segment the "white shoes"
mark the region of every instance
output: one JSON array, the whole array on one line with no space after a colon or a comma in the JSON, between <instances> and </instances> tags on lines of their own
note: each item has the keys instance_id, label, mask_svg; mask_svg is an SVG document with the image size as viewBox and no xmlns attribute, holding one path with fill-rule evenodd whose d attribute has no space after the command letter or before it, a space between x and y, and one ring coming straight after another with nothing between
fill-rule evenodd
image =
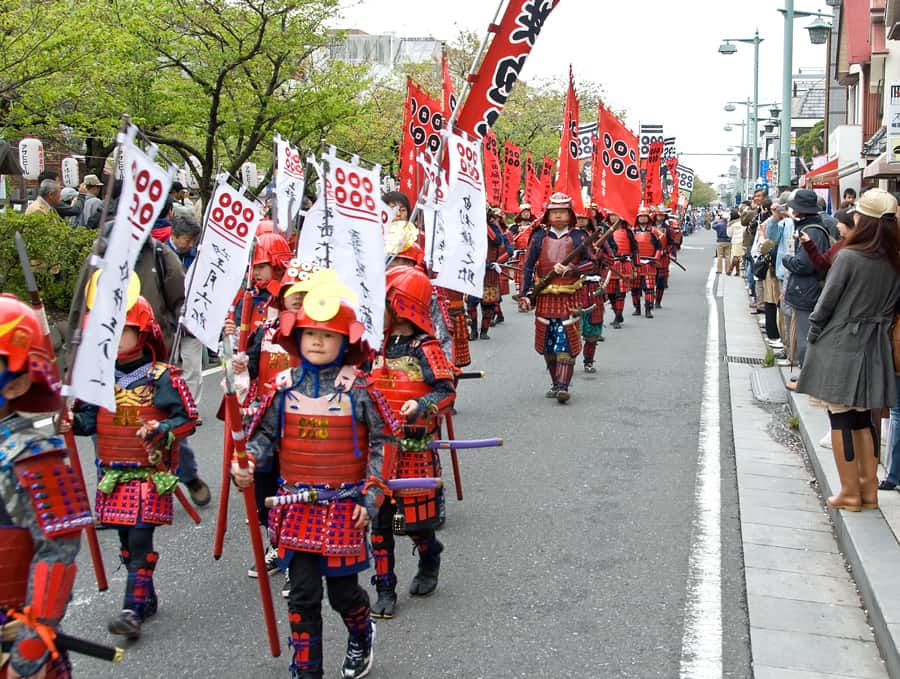
<instances>
[{"instance_id":1,"label":"white shoes","mask_svg":"<svg viewBox=\"0 0 900 679\"><path fill-rule=\"evenodd\" d=\"M775 340L767 340L768 346L775 350L784 349L784 343L779 339Z\"/></svg>"}]
</instances>

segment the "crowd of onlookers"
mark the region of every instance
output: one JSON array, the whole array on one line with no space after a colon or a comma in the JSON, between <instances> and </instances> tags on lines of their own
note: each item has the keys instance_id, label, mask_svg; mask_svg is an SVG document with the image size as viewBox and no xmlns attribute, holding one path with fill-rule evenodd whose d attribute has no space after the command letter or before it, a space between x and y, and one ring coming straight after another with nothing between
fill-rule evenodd
<instances>
[{"instance_id":1,"label":"crowd of onlookers","mask_svg":"<svg viewBox=\"0 0 900 679\"><path fill-rule=\"evenodd\" d=\"M842 489L827 500L830 507L852 511L878 508L877 490L892 490L900 484L900 408L896 403L900 387L900 377L896 374L892 339L900 298L900 238L897 197L880 189L870 189L859 196L851 189L845 190L840 207L832 216L826 212L824 200L811 190L801 189L772 198L761 189L748 201L715 220L717 272L745 277L752 314L758 314L777 365L798 367L787 388L809 395L814 403L827 409L832 431L819 443L833 449ZM876 471L880 455L880 422L889 407L893 424L889 445L892 453L887 477L879 484Z\"/></svg>"}]
</instances>

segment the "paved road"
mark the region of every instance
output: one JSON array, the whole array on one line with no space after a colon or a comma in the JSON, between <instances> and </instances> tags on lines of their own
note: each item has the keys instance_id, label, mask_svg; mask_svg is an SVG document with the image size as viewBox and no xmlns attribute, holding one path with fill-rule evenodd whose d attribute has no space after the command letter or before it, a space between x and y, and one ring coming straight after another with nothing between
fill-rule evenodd
<instances>
[{"instance_id":1,"label":"paved road","mask_svg":"<svg viewBox=\"0 0 900 679\"><path fill-rule=\"evenodd\" d=\"M504 448L461 452L466 499L449 501L449 519L439 538L447 545L439 590L429 600L410 600L404 589L414 573L414 558L400 540L398 575L402 589L397 619L379 623L374 677L419 679L425 677L675 677L679 675L692 529L707 316L705 289L714 243L708 232L690 237L680 258L691 271L672 270L673 284L654 320L627 316L624 329L607 331L607 341L599 346L597 375L584 375L579 364L568 406L543 398L548 382L540 359L531 348L532 316L519 313L506 301L506 323L491 331L492 340L473 343L474 367L488 371L485 380L464 382L460 390L456 423L458 437L503 436ZM175 526L158 530L160 611L118 667L76 658L76 676L129 678L165 676L243 678L287 676L288 648L278 660L269 657L254 583L245 573L251 561L242 508L234 494L224 557L216 563L211 557L215 505L202 511L204 523L196 528L178 508ZM724 660L726 677L750 677L746 618L733 469L722 456ZM120 607L125 571L114 571L115 534L101 532L111 585L109 593L96 593L85 548L66 628L86 637L110 642L103 622ZM193 439L203 472L217 495L222 430L213 415L218 376L207 376L202 415L205 422ZM326 612L326 676L337 676L346 637L335 613ZM287 635L284 602L276 600L283 645Z\"/></svg>"}]
</instances>

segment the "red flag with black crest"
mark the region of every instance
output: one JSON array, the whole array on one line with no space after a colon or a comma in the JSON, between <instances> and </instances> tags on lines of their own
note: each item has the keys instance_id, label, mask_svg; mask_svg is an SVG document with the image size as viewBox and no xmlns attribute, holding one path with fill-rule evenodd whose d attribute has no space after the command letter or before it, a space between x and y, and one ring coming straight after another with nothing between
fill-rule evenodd
<instances>
[{"instance_id":1,"label":"red flag with black crest","mask_svg":"<svg viewBox=\"0 0 900 679\"><path fill-rule=\"evenodd\" d=\"M550 13L560 0L510 0L499 24L490 26L488 30L494 34L477 73L468 77L472 85L466 100L462 104L457 126L479 138L483 137L492 126L503 109L515 82Z\"/></svg>"},{"instance_id":2,"label":"red flag with black crest","mask_svg":"<svg viewBox=\"0 0 900 679\"><path fill-rule=\"evenodd\" d=\"M580 150L580 138L578 133L579 117L578 102L574 86L574 76L570 65L569 82L565 104L563 130L560 141L557 170L557 177L554 187L554 191L564 193L571 197L573 210L578 214L582 214L584 210L581 192L579 160Z\"/></svg>"},{"instance_id":3,"label":"red flag with black crest","mask_svg":"<svg viewBox=\"0 0 900 679\"><path fill-rule=\"evenodd\" d=\"M661 159L664 144L661 140L650 144L646 166L645 187L645 205L654 206L662 202L662 190L660 177Z\"/></svg>"},{"instance_id":4,"label":"red flag with black crest","mask_svg":"<svg viewBox=\"0 0 900 679\"><path fill-rule=\"evenodd\" d=\"M545 206L549 203L549 199L552 193L552 185L554 161L551 157L545 156L542 163L540 178L542 189L542 198L539 205L532 205L532 211L536 216L543 213Z\"/></svg>"},{"instance_id":5,"label":"red flag with black crest","mask_svg":"<svg viewBox=\"0 0 900 679\"><path fill-rule=\"evenodd\" d=\"M672 186L668 204L667 206L674 210L678 208L679 192L679 177L677 169L678 165L678 159L677 158L670 158L665 161L667 172L672 182Z\"/></svg>"},{"instance_id":6,"label":"red flag with black crest","mask_svg":"<svg viewBox=\"0 0 900 679\"><path fill-rule=\"evenodd\" d=\"M598 128L592 163L593 174L591 191L592 199L600 209L614 212L631 224L635 221L641 198L641 185L638 153L639 145L638 138L612 112L605 108L601 102L598 106Z\"/></svg>"},{"instance_id":7,"label":"red flag with black crest","mask_svg":"<svg viewBox=\"0 0 900 679\"><path fill-rule=\"evenodd\" d=\"M420 185L419 173L416 157L419 152L427 152L434 155L440 146L440 133L444 125L444 119L440 103L431 96L409 77L407 81L408 93L404 118L404 128L400 151L400 189L410 200L411 205L416 204Z\"/></svg>"},{"instance_id":8,"label":"red flag with black crest","mask_svg":"<svg viewBox=\"0 0 900 679\"><path fill-rule=\"evenodd\" d=\"M457 102L445 50L442 53L442 103L445 120L449 120L457 104Z\"/></svg>"},{"instance_id":9,"label":"red flag with black crest","mask_svg":"<svg viewBox=\"0 0 900 679\"><path fill-rule=\"evenodd\" d=\"M543 187L537 173L537 170L530 151L526 153L525 176L525 191L524 196L525 200L531 207L533 214L540 210L543 197Z\"/></svg>"},{"instance_id":10,"label":"red flag with black crest","mask_svg":"<svg viewBox=\"0 0 900 679\"><path fill-rule=\"evenodd\" d=\"M484 137L484 169L486 196L486 203L492 207L500 207L503 203L503 181L499 157L499 145L496 135L491 131Z\"/></svg>"},{"instance_id":11,"label":"red flag with black crest","mask_svg":"<svg viewBox=\"0 0 900 679\"><path fill-rule=\"evenodd\" d=\"M502 208L505 213L517 213L519 202L519 189L521 181L521 149L508 140L504 140L504 147L503 195L503 203Z\"/></svg>"}]
</instances>

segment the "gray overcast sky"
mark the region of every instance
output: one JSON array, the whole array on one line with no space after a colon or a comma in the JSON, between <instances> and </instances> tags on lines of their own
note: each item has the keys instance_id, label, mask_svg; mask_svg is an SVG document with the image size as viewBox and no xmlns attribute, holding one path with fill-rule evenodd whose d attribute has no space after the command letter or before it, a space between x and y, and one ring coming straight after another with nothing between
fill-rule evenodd
<instances>
[{"instance_id":1,"label":"gray overcast sky","mask_svg":"<svg viewBox=\"0 0 900 679\"><path fill-rule=\"evenodd\" d=\"M551 14L523 71L523 79L564 76L572 62L577 85L579 77L603 84L610 106L627 110L627 123L636 133L639 121L664 123L667 136L676 135L678 150L683 153L724 153L728 145L740 145L740 126L727 134L722 128L726 122L745 120L745 106L730 114L722 111L726 101L752 98L753 44L738 44L738 52L728 57L716 52L722 38L752 38L756 27L760 32L760 103L781 101L784 21L777 9L783 6L782 0L645 0L609 2L605 0L561 0ZM370 33L394 32L400 36L452 39L460 29L472 29L482 36L496 11L497 0L452 0L443 4L428 0L346 0L342 28L358 28ZM811 45L804 27L812 21L808 18L794 20L794 70L826 67L825 47ZM695 169L702 178L715 184L731 162L729 157L703 157L684 155L681 162ZM796 0L795 10L829 11L824 1Z\"/></svg>"}]
</instances>

